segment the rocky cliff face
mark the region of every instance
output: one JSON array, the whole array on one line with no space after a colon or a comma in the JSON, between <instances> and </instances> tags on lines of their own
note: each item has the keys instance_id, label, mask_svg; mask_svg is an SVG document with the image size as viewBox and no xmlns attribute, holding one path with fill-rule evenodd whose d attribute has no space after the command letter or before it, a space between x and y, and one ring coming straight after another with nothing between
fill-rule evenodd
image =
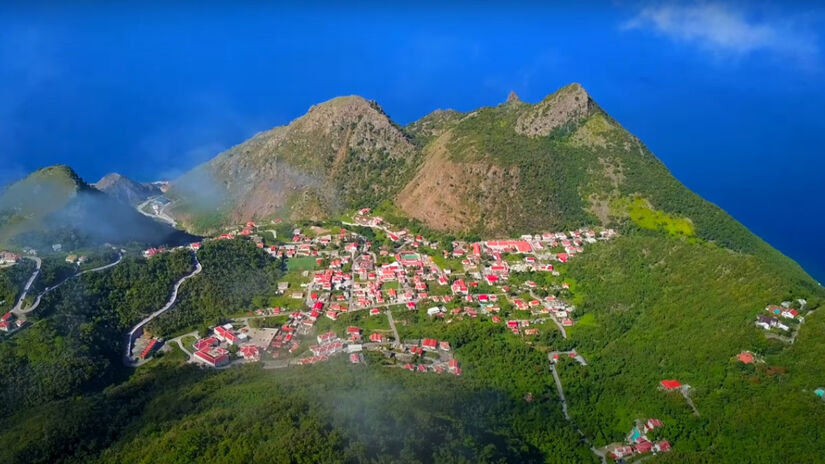
<instances>
[{"instance_id":1,"label":"rocky cliff face","mask_svg":"<svg viewBox=\"0 0 825 464\"><path fill-rule=\"evenodd\" d=\"M548 136L556 129L577 124L585 119L598 109L595 103L581 85L573 83L550 95L532 107L518 118L515 127L517 133L529 136Z\"/></svg>"},{"instance_id":2,"label":"rocky cliff face","mask_svg":"<svg viewBox=\"0 0 825 464\"><path fill-rule=\"evenodd\" d=\"M173 182L169 194L182 200L175 212L196 227L230 221L265 218L274 215L314 218L336 213L360 203L373 203L398 191L417 159L418 150L401 128L390 120L377 104L356 96L337 98L310 108L308 113L288 124L259 134ZM215 220L204 224L199 218L209 214Z\"/></svg>"},{"instance_id":3,"label":"rocky cliff face","mask_svg":"<svg viewBox=\"0 0 825 464\"><path fill-rule=\"evenodd\" d=\"M162 194L161 190L157 185L150 183L139 183L117 173L109 173L91 186L129 205L136 205L152 196Z\"/></svg>"}]
</instances>

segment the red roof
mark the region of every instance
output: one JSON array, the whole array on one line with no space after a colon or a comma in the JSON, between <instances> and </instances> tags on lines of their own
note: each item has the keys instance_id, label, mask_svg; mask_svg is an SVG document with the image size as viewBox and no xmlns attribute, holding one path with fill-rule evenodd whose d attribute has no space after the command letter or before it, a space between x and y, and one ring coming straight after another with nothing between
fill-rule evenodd
<instances>
[{"instance_id":1,"label":"red roof","mask_svg":"<svg viewBox=\"0 0 825 464\"><path fill-rule=\"evenodd\" d=\"M677 388L681 386L680 382L676 380L662 380L660 383L663 388L668 389L668 390Z\"/></svg>"},{"instance_id":2,"label":"red roof","mask_svg":"<svg viewBox=\"0 0 825 464\"><path fill-rule=\"evenodd\" d=\"M738 353L737 357L739 361L746 364L750 364L754 362L754 357L751 353L745 352L743 352L739 354Z\"/></svg>"},{"instance_id":3,"label":"red roof","mask_svg":"<svg viewBox=\"0 0 825 464\"><path fill-rule=\"evenodd\" d=\"M350 325L347 329L347 333L350 334L360 334L361 330L359 327L351 326Z\"/></svg>"},{"instance_id":4,"label":"red roof","mask_svg":"<svg viewBox=\"0 0 825 464\"><path fill-rule=\"evenodd\" d=\"M639 453L645 453L649 452L652 448L652 443L648 441L644 440L642 440L634 446L635 451Z\"/></svg>"},{"instance_id":5,"label":"red roof","mask_svg":"<svg viewBox=\"0 0 825 464\"><path fill-rule=\"evenodd\" d=\"M422 342L422 347L435 349L437 347L438 341L435 339L429 338L425 338Z\"/></svg>"},{"instance_id":6,"label":"red roof","mask_svg":"<svg viewBox=\"0 0 825 464\"><path fill-rule=\"evenodd\" d=\"M659 441L661 442L656 443L656 447L657 447L659 451L665 452L670 450L672 448L671 447L670 443L666 440Z\"/></svg>"}]
</instances>

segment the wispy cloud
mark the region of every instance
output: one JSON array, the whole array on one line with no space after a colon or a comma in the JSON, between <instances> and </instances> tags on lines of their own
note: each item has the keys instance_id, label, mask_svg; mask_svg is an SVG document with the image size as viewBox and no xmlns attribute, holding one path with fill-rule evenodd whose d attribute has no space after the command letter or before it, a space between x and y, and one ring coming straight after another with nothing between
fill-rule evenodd
<instances>
[{"instance_id":1,"label":"wispy cloud","mask_svg":"<svg viewBox=\"0 0 825 464\"><path fill-rule=\"evenodd\" d=\"M643 29L650 30L677 41L696 44L719 58L738 57L766 51L778 58L791 61L796 65L808 68L819 68L820 53L817 36L804 21L772 11L768 12L756 10L743 4L711 2L670 3L649 3L641 5L633 18L622 24L622 29Z\"/></svg>"}]
</instances>

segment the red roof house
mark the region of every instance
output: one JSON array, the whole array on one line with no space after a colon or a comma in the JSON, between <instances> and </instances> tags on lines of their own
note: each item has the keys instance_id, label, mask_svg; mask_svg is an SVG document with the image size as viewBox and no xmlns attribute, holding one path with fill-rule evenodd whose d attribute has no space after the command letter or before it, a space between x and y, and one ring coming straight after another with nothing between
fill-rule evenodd
<instances>
[{"instance_id":1,"label":"red roof house","mask_svg":"<svg viewBox=\"0 0 825 464\"><path fill-rule=\"evenodd\" d=\"M669 380L665 379L667 380L662 380L660 383L661 387L667 390L670 390L678 388L682 385L681 384L680 382L676 380Z\"/></svg>"}]
</instances>

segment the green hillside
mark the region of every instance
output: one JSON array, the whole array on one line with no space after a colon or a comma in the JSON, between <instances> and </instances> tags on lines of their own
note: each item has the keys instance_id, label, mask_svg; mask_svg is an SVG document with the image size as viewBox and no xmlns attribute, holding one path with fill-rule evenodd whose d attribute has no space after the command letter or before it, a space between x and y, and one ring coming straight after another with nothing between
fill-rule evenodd
<instances>
[{"instance_id":1,"label":"green hillside","mask_svg":"<svg viewBox=\"0 0 825 464\"><path fill-rule=\"evenodd\" d=\"M188 234L152 220L140 214L130 206L88 185L68 166L58 165L40 169L0 191L0 246L21 248L26 246L47 252L53 244L60 244L68 250L108 243L174 244L188 242L192 237Z\"/></svg>"}]
</instances>

